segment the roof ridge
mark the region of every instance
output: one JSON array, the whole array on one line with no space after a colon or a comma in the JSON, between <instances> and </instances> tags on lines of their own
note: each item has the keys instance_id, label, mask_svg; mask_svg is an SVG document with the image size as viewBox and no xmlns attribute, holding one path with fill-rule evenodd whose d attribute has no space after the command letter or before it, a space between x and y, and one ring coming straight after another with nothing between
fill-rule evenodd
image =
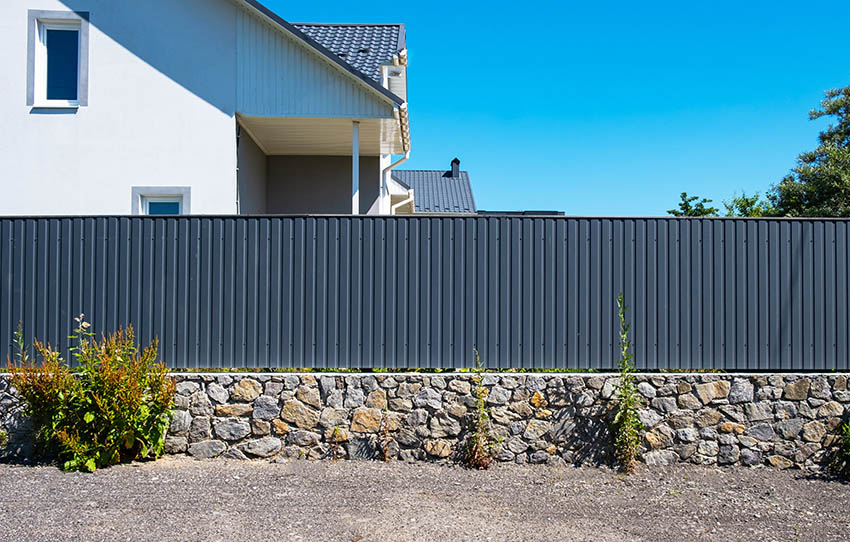
<instances>
[{"instance_id":1,"label":"roof ridge","mask_svg":"<svg viewBox=\"0 0 850 542\"><path fill-rule=\"evenodd\" d=\"M434 172L447 173L452 171L449 169L393 169L392 172ZM468 170L459 170L459 173L468 173Z\"/></svg>"}]
</instances>

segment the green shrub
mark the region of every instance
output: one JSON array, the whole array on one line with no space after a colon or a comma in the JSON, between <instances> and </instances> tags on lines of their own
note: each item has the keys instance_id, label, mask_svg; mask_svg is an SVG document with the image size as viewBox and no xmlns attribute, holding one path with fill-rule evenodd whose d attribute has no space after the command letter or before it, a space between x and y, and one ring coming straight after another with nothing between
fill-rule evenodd
<instances>
[{"instance_id":1,"label":"green shrub","mask_svg":"<svg viewBox=\"0 0 850 542\"><path fill-rule=\"evenodd\" d=\"M630 325L625 322L626 308L622 294L620 294L617 301L620 326L619 341L621 356L618 365L620 372L620 382L617 389L617 398L616 411L613 421L615 453L622 469L627 473L632 473L635 468L640 445L640 432L643 428L639 418L640 398L634 374L633 355L629 351L631 344L629 337Z\"/></svg>"},{"instance_id":2,"label":"green shrub","mask_svg":"<svg viewBox=\"0 0 850 542\"><path fill-rule=\"evenodd\" d=\"M23 346L22 334L18 334L19 362L11 367L11 382L27 405L25 413L33 421L37 442L45 454L58 456L64 470L93 471L98 468L138 459L159 457L162 453L175 390L175 386L164 365L155 361L157 356L157 340L140 352L135 344L133 329L121 330L97 341L88 330L90 326L81 316L76 319L78 326L71 338L77 341L72 351L80 365L78 374L74 373L52 346L35 341L35 349L41 360L40 364L31 364Z\"/></svg>"},{"instance_id":3,"label":"green shrub","mask_svg":"<svg viewBox=\"0 0 850 542\"><path fill-rule=\"evenodd\" d=\"M482 385L483 377L483 369L477 349L474 350L476 365L476 374L473 378L474 387L473 394L475 401L475 410L473 414L473 423L472 429L466 440L463 455L463 461L469 467L481 470L485 469L491 465L501 446L501 440L492 434L489 410L486 406L486 398L489 391Z\"/></svg>"}]
</instances>

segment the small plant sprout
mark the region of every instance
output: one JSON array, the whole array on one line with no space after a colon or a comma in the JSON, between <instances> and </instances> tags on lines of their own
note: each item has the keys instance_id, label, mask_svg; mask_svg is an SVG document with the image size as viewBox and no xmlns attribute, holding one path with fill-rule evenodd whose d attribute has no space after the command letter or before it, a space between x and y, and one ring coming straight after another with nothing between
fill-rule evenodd
<instances>
[{"instance_id":1,"label":"small plant sprout","mask_svg":"<svg viewBox=\"0 0 850 542\"><path fill-rule=\"evenodd\" d=\"M23 326L23 322L18 322L16 330L14 333L14 341L17 352L15 355L17 365L21 366L30 365L30 359L24 338ZM11 361L7 364L11 366Z\"/></svg>"},{"instance_id":2,"label":"small plant sprout","mask_svg":"<svg viewBox=\"0 0 850 542\"><path fill-rule=\"evenodd\" d=\"M340 426L335 426L332 432L330 440L330 452L331 460L335 461L343 457L343 452L340 443L344 440L343 435L340 429Z\"/></svg>"},{"instance_id":3,"label":"small plant sprout","mask_svg":"<svg viewBox=\"0 0 850 542\"><path fill-rule=\"evenodd\" d=\"M73 356L78 360L82 360L88 353L85 349L91 346L90 341L96 335L89 330L91 324L85 320L85 316L82 312L80 315L74 318L76 325L68 339L74 340L74 345L69 349Z\"/></svg>"},{"instance_id":4,"label":"small plant sprout","mask_svg":"<svg viewBox=\"0 0 850 542\"><path fill-rule=\"evenodd\" d=\"M500 439L493 435L491 429L489 410L486 405L487 389L482 385L484 369L477 349L474 349L476 367L473 382L475 386L472 391L475 401L475 410L473 414L472 429L466 440L464 452L464 461L469 467L482 470L490 466L498 452L501 445Z\"/></svg>"},{"instance_id":5,"label":"small plant sprout","mask_svg":"<svg viewBox=\"0 0 850 542\"><path fill-rule=\"evenodd\" d=\"M628 474L633 473L637 463L637 458L640 447L640 432L643 428L639 416L640 399L634 374L633 356L630 352L631 344L629 337L630 326L626 321L626 308L622 293L617 298L618 313L620 325L619 337L620 355L618 366L620 374L616 397L616 412L613 420L614 440L614 445L616 457L623 471Z\"/></svg>"},{"instance_id":6,"label":"small plant sprout","mask_svg":"<svg viewBox=\"0 0 850 542\"><path fill-rule=\"evenodd\" d=\"M850 421L840 426L838 447L834 455L833 466L834 471L843 476L850 477Z\"/></svg>"},{"instance_id":7,"label":"small plant sprout","mask_svg":"<svg viewBox=\"0 0 850 542\"><path fill-rule=\"evenodd\" d=\"M391 452L395 439L390 432L390 421L388 405L385 405L382 416L381 424L380 428L379 445L382 455L383 462L389 462L392 458Z\"/></svg>"}]
</instances>

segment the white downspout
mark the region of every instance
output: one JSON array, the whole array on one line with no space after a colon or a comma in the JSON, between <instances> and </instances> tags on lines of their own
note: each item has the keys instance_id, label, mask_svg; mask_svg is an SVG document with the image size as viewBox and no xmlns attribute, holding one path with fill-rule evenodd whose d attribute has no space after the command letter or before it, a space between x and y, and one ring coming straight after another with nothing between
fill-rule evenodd
<instances>
[{"instance_id":1,"label":"white downspout","mask_svg":"<svg viewBox=\"0 0 850 542\"><path fill-rule=\"evenodd\" d=\"M409 159L410 155L410 151L407 151L400 159L383 169L382 174L382 178L384 182L384 187L386 187L388 178L387 176L390 172L390 171L403 163Z\"/></svg>"},{"instance_id":2,"label":"white downspout","mask_svg":"<svg viewBox=\"0 0 850 542\"><path fill-rule=\"evenodd\" d=\"M389 197L388 183L391 170L408 160L410 156L410 151L408 150L402 157L382 170L382 197ZM395 214L394 209L399 204L391 206L390 214Z\"/></svg>"},{"instance_id":3,"label":"white downspout","mask_svg":"<svg viewBox=\"0 0 850 542\"><path fill-rule=\"evenodd\" d=\"M352 126L352 214L356 215L360 214L359 203L359 128L360 124L359 121L353 121Z\"/></svg>"}]
</instances>

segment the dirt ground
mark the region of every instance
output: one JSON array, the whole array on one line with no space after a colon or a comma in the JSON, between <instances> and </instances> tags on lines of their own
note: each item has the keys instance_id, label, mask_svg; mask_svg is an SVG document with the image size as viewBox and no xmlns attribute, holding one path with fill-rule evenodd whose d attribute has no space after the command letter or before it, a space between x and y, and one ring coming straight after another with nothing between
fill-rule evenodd
<instances>
[{"instance_id":1,"label":"dirt ground","mask_svg":"<svg viewBox=\"0 0 850 542\"><path fill-rule=\"evenodd\" d=\"M115 467L91 474L64 473L53 467L0 465L0 541L152 541L169 540L216 541L285 540L351 541L572 540L618 541L631 540L850 540L850 487L840 482L809 477L800 471L682 466L643 470L628 478L605 469L502 465L480 472L441 465L368 462L293 461L277 463L167 458L156 462Z\"/></svg>"}]
</instances>

